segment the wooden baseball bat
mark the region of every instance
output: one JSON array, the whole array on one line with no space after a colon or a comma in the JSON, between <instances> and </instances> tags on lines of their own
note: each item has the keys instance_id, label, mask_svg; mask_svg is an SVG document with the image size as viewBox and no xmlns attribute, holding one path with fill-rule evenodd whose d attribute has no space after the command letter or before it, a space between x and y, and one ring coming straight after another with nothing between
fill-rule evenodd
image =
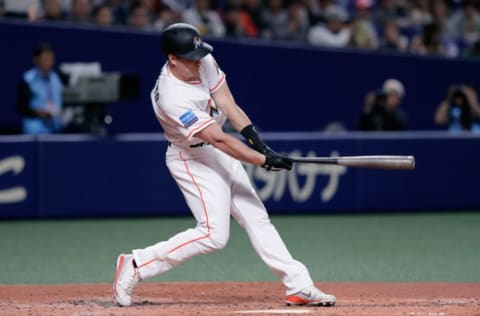
<instances>
[{"instance_id":1,"label":"wooden baseball bat","mask_svg":"<svg viewBox=\"0 0 480 316\"><path fill-rule=\"evenodd\" d=\"M398 170L413 170L415 167L415 160L414 156L384 155L376 155L372 156L357 156L323 157L290 157L295 163L309 163L328 164L339 165L351 167L381 169Z\"/></svg>"}]
</instances>

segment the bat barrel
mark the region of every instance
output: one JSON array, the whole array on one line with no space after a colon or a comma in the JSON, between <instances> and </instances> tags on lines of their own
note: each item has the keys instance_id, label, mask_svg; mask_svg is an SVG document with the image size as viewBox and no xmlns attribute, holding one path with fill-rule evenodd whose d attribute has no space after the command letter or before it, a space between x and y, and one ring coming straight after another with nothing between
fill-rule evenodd
<instances>
[{"instance_id":1,"label":"bat barrel","mask_svg":"<svg viewBox=\"0 0 480 316\"><path fill-rule=\"evenodd\" d=\"M353 156L337 157L337 164L352 167L372 168L383 169L411 170L415 168L415 160L413 156L390 156L387 155L383 156Z\"/></svg>"}]
</instances>

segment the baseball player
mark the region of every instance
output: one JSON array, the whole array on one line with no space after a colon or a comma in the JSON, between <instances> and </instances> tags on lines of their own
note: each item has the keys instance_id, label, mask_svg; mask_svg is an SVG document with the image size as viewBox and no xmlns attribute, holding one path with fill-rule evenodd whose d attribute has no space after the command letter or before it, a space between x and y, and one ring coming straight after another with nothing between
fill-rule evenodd
<instances>
[{"instance_id":1,"label":"baseball player","mask_svg":"<svg viewBox=\"0 0 480 316\"><path fill-rule=\"evenodd\" d=\"M197 226L144 249L133 250L132 254L120 254L117 260L117 268L113 286L114 296L120 306L129 306L132 302L131 296L134 288L140 280L153 277L171 269L195 255L210 253L225 247L229 237L230 214L246 232L256 252L269 268L280 278L286 289L285 302L289 305L313 305L330 306L335 304L336 297L324 293L315 287L306 267L292 257L275 228L270 221L266 209L254 190L240 161L261 166L269 170L290 170L293 162L287 157L276 153L262 141L248 117L237 105L228 87L225 75L211 54L213 47L202 41L198 30L189 24L177 23L166 28L161 35L161 46L168 59L162 69L151 94L154 111L163 129L168 142L166 164L182 193L197 222ZM228 117L231 123L248 141L252 149L237 138L223 132L221 127Z\"/></svg>"}]
</instances>

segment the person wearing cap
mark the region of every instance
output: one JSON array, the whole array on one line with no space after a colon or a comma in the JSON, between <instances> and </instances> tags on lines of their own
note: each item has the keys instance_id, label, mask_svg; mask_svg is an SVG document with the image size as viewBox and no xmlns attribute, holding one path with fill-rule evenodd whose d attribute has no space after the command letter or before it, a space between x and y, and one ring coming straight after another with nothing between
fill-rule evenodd
<instances>
[{"instance_id":1,"label":"person wearing cap","mask_svg":"<svg viewBox=\"0 0 480 316\"><path fill-rule=\"evenodd\" d=\"M346 23L348 19L348 14L343 7L336 5L331 5L326 8L324 16L326 21L326 24L318 24L311 27L307 35L308 42L313 45L333 47L344 47L348 46L351 38L351 32Z\"/></svg>"},{"instance_id":2,"label":"person wearing cap","mask_svg":"<svg viewBox=\"0 0 480 316\"><path fill-rule=\"evenodd\" d=\"M316 288L306 267L292 257L272 223L263 204L257 195L241 162L257 165L269 171L291 170L292 160L288 157L277 153L264 143L247 115L236 103L227 84L225 75L212 56L213 47L201 39L199 31L191 25L179 22L168 27L162 32L161 47L168 60L163 67L151 93L153 109L168 141L166 156L166 165L181 190L188 205L197 222L195 227L179 233L169 239L143 249L134 249L131 254L119 254L117 261L117 270L113 285L114 297L120 306L131 306L133 290L140 280L148 279L165 272L196 255L210 253L225 247L229 237L230 215L245 229L256 252L265 263L281 280L286 289L285 302L289 305L313 305L330 306L335 304L335 297L324 293ZM223 132L221 126L227 121L248 140L249 147L236 137Z\"/></svg>"},{"instance_id":3,"label":"person wearing cap","mask_svg":"<svg viewBox=\"0 0 480 316\"><path fill-rule=\"evenodd\" d=\"M405 90L403 85L398 79L389 79L384 82L381 90L378 92L369 92L367 95L363 112L359 121L358 128L359 130L368 131L400 131L406 129L407 121L407 117L405 111L400 106L405 94Z\"/></svg>"}]
</instances>

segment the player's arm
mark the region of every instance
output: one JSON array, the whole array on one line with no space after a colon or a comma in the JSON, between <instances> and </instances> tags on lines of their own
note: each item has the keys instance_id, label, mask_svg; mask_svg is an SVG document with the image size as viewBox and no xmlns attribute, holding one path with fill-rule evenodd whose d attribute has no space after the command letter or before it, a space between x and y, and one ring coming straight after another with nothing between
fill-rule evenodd
<instances>
[{"instance_id":1,"label":"player's arm","mask_svg":"<svg viewBox=\"0 0 480 316\"><path fill-rule=\"evenodd\" d=\"M238 139L228 134L224 133L220 126L216 123L213 123L197 133L195 137L202 139L204 141L209 143L231 156L239 160L249 163L262 166L265 161L265 155L257 152L251 149L246 145Z\"/></svg>"},{"instance_id":2,"label":"player's arm","mask_svg":"<svg viewBox=\"0 0 480 316\"><path fill-rule=\"evenodd\" d=\"M236 130L240 132L245 126L252 124L250 120L244 111L237 105L229 88L227 82L224 82L220 88L213 94L213 99L217 105L227 117L232 125Z\"/></svg>"},{"instance_id":3,"label":"player's arm","mask_svg":"<svg viewBox=\"0 0 480 316\"><path fill-rule=\"evenodd\" d=\"M274 153L274 152L263 154L253 150L236 138L223 132L221 128L217 123L213 123L195 134L195 137L202 139L204 141L209 143L231 156L239 160L264 167L268 170L274 170L276 171L284 169L291 170L292 162L290 158Z\"/></svg>"},{"instance_id":4,"label":"player's arm","mask_svg":"<svg viewBox=\"0 0 480 316\"><path fill-rule=\"evenodd\" d=\"M244 136L252 147L257 151L264 154L268 152L272 152L274 151L265 144L256 131L254 126L244 111L237 105L229 88L226 82L213 94L213 99L217 105L227 117L234 128Z\"/></svg>"}]
</instances>

